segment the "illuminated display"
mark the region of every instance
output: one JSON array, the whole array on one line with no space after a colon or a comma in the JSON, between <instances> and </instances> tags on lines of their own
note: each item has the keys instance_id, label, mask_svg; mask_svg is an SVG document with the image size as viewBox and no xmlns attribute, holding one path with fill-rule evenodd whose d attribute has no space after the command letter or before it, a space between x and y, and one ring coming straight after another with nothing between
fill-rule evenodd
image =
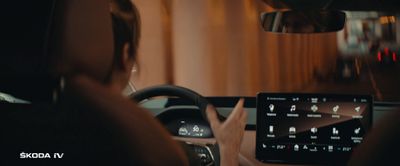
<instances>
[{"instance_id":1,"label":"illuminated display","mask_svg":"<svg viewBox=\"0 0 400 166\"><path fill-rule=\"evenodd\" d=\"M350 155L354 147L361 143L364 135L371 125L372 98L368 96L330 95L296 94L259 94L257 98L257 140L256 155L259 160L267 162L272 161L295 163L333 163L346 161ZM272 107L274 114L271 114Z\"/></svg>"},{"instance_id":2,"label":"illuminated display","mask_svg":"<svg viewBox=\"0 0 400 166\"><path fill-rule=\"evenodd\" d=\"M177 132L179 136L190 137L209 137L211 134L211 132L208 126L202 125L204 124L189 123L185 121L181 121Z\"/></svg>"}]
</instances>

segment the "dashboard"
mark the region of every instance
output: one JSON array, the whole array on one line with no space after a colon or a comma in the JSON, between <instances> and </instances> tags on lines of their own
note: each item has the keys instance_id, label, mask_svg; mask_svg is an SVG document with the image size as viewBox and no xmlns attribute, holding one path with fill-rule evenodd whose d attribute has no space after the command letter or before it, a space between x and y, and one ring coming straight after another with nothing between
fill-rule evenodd
<instances>
[{"instance_id":1,"label":"dashboard","mask_svg":"<svg viewBox=\"0 0 400 166\"><path fill-rule=\"evenodd\" d=\"M142 103L142 106L149 110L153 115L159 119L176 139L191 142L201 142L205 144L215 144L215 140L212 137L211 129L202 117L197 107L193 106L191 102L180 98L156 98ZM248 114L246 129L241 148L240 161L241 165L279 165L291 162L282 162L282 159L273 161L260 160L259 156L256 156L257 149L263 146L260 142L256 143L258 134L260 127L257 127L259 121L257 118L257 97L206 97L216 108L221 115L227 117L232 110L239 98L245 98L244 106ZM360 129L356 128L346 128L346 122L336 128L341 140L348 140L339 145L348 144L352 147L354 143L357 144L363 140L359 138L352 139L351 137L356 137L357 133L361 135L365 134L369 127L368 123L373 124L389 113L400 109L400 104L376 102L368 106L372 99L361 95L361 98L357 98L356 104L361 104L360 109L360 115L362 115L362 119L356 115L349 117L357 119L355 124L360 125ZM325 102L329 105L331 113L322 114L334 119L333 109L337 105L331 105L338 102L345 104L339 106L338 111L350 106L355 113L358 106L354 105L354 96L347 96L351 98L343 100L345 96L338 96L342 99L336 102L334 98L327 98ZM300 99L295 103L299 116L304 115L307 117L307 111L312 114L312 105L308 105L304 108L304 103L313 104L309 101ZM292 110L293 100L286 104L282 101L276 101L272 100L268 102L277 102L274 108L277 112L279 108L288 111L282 115L286 115ZM300 152L306 143L308 150L312 149L313 142L296 142L301 136L302 130L296 126L296 133L300 134L291 142L298 143ZM292 161L291 163L303 163L303 165L318 163L314 161L322 152L317 152L311 155L307 162ZM329 133L327 141L329 142L330 137L335 131L331 126L326 128L316 127L318 133L322 132ZM288 126L282 128L273 126L273 132L287 132L285 136L288 136L289 128ZM262 132L268 133L270 129L269 124L265 122ZM326 144L322 141L313 143L320 145L326 145L326 153L328 153L330 145ZM271 147L275 141L281 140L273 138L267 142ZM308 130L308 134L312 132L312 126L303 127ZM268 112L270 103L266 102L265 108ZM293 121L293 123L303 123L304 119L303 120ZM318 111L326 106L318 105ZM336 144L333 144L332 150L337 150ZM319 96L321 103L323 100L324 96ZM339 115L346 117L344 111ZM350 135L348 139L341 134ZM278 121L280 117L269 117L274 118ZM350 148L346 149L346 146L343 150L353 150ZM294 145L292 147L291 152L294 152ZM280 107L281 103L286 107ZM211 154L217 158L217 154ZM297 118L291 116L292 120ZM342 151L344 147L339 147ZM365 122L360 121L364 118ZM319 119L314 116L313 119ZM294 156L290 154L287 156Z\"/></svg>"}]
</instances>

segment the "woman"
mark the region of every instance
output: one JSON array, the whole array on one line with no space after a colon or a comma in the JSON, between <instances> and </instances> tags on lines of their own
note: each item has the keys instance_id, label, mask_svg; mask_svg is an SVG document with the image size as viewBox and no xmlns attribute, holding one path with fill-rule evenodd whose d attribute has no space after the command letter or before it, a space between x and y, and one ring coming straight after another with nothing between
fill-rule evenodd
<instances>
[{"instance_id":1,"label":"woman","mask_svg":"<svg viewBox=\"0 0 400 166\"><path fill-rule=\"evenodd\" d=\"M122 96L122 91L127 85L137 53L140 35L140 21L138 12L134 4L129 0L84 0L67 0L58 5L63 7L56 10L55 17L56 25L53 34L53 40L58 41L51 46L54 56L52 60L54 75L62 77L66 80L66 96L81 107L96 110L100 117L110 122L118 130L117 135L124 139L118 140L127 144L128 150L135 158L135 163L142 165L188 165L188 160L182 148L174 141L166 130L146 111L138 107L137 104ZM238 156L248 114L243 109L243 100L240 100L231 114L225 122L221 122L217 119L215 110L211 105L207 109L207 116L209 120L215 137L220 147L221 165L238 165ZM111 11L111 21L109 15Z\"/></svg>"}]
</instances>

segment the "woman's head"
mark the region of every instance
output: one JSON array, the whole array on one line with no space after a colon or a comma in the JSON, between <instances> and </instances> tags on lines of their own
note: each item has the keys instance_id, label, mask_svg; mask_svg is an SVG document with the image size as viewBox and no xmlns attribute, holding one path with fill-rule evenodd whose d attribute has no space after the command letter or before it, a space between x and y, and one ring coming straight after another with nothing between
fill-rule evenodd
<instances>
[{"instance_id":1,"label":"woman's head","mask_svg":"<svg viewBox=\"0 0 400 166\"><path fill-rule=\"evenodd\" d=\"M126 86L132 72L131 71L137 56L137 49L138 49L141 30L140 23L140 18L139 13L135 5L129 0L111 0L110 7L112 18L113 29L114 39L114 59L113 64L114 72L110 74L108 79L109 83L114 84L119 84L118 87L120 91Z\"/></svg>"},{"instance_id":2,"label":"woman's head","mask_svg":"<svg viewBox=\"0 0 400 166\"><path fill-rule=\"evenodd\" d=\"M110 4L110 8L112 19L114 39L115 53L116 56L121 56L124 45L128 43L130 48L129 52L131 57L134 59L136 58L136 53L138 48L140 36L141 29L140 24L140 17L137 9L135 5L129 0L111 0Z\"/></svg>"},{"instance_id":3,"label":"woman's head","mask_svg":"<svg viewBox=\"0 0 400 166\"><path fill-rule=\"evenodd\" d=\"M53 73L57 75L64 76L79 74L84 74L98 81L111 86L111 87L124 88L128 81L135 59L140 36L140 21L138 12L133 3L129 0L64 0L58 2L55 10L54 23L52 34L52 42L50 46L50 51L53 56L52 61Z\"/></svg>"}]
</instances>

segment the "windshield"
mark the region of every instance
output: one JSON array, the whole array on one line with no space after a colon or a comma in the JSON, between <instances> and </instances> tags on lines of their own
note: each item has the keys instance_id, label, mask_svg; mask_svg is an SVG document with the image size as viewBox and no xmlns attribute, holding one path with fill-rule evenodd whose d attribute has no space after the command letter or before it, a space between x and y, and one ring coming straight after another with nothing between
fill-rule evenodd
<instances>
[{"instance_id":1,"label":"windshield","mask_svg":"<svg viewBox=\"0 0 400 166\"><path fill-rule=\"evenodd\" d=\"M312 93L358 94L366 94L373 95L376 101L393 102L400 102L400 74L399 49L400 37L398 15L372 11L354 12L346 12L346 23L344 29L338 32L314 34L281 34L264 32L259 21L260 13L265 12L267 9L252 1L240 3L208 3L200 1L193 1L197 3L183 2L170 7L160 4L153 6L138 3L139 9L146 8L146 10L141 10L143 31L138 61L138 71L131 80L138 89L159 84L173 84L186 87L194 90L205 96L255 96L259 92L289 92ZM159 10L160 6L164 6L165 10Z\"/></svg>"},{"instance_id":2,"label":"windshield","mask_svg":"<svg viewBox=\"0 0 400 166\"><path fill-rule=\"evenodd\" d=\"M336 77L331 77L330 79L319 82L321 88L316 91L326 92L334 92L335 88L338 92L343 91L349 93L367 93L375 96L375 100L382 101L400 101L400 81L399 50L400 32L396 31L400 26L395 15L386 13L370 12L346 12L347 16L347 22L344 30L337 33L337 40L339 53L337 58L335 71Z\"/></svg>"}]
</instances>

